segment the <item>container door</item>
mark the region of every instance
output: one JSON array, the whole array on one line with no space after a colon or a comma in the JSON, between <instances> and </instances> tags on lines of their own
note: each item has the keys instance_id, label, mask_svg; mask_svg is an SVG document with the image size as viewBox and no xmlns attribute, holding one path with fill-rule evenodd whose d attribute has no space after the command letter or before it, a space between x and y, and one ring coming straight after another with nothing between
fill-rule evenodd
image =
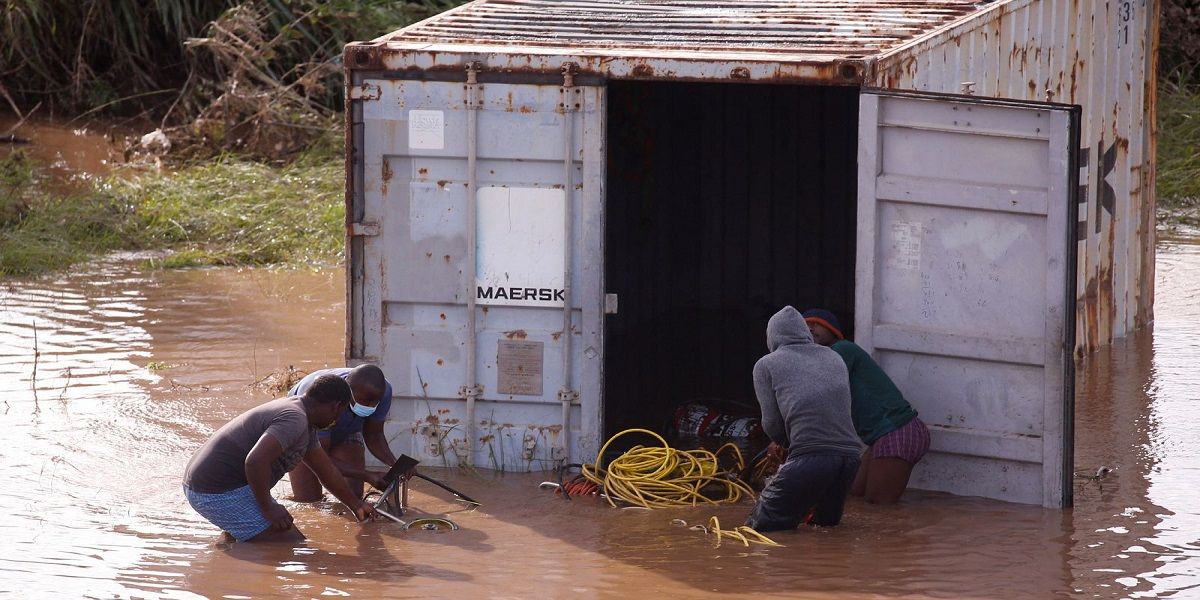
<instances>
[{"instance_id":1,"label":"container door","mask_svg":"<svg viewBox=\"0 0 1200 600\"><path fill-rule=\"evenodd\" d=\"M860 100L859 221L857 237L856 342L872 354L931 428L932 450L913 472L914 487L1055 507L1071 505L1073 384L1076 155L1078 144L1077 110L1059 105L1005 102L955 96L864 92Z\"/></svg>"},{"instance_id":2,"label":"container door","mask_svg":"<svg viewBox=\"0 0 1200 600\"><path fill-rule=\"evenodd\" d=\"M538 470L594 457L599 429L601 275L600 183L603 179L601 87L572 85L570 79L550 85L371 79L356 82L351 91L354 107L355 168L360 169L361 184L352 196L350 260L350 360L379 362L393 386L394 398L387 429L393 448L433 465L465 465L508 470Z\"/></svg>"}]
</instances>

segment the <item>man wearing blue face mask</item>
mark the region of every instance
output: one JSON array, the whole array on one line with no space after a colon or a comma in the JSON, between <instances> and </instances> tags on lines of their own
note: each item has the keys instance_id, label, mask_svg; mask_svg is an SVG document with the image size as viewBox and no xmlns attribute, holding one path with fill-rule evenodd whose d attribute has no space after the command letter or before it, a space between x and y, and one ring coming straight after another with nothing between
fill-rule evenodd
<instances>
[{"instance_id":1,"label":"man wearing blue face mask","mask_svg":"<svg viewBox=\"0 0 1200 600\"><path fill-rule=\"evenodd\" d=\"M322 446L358 496L362 497L365 481L375 487L383 473L366 470L365 450L370 450L372 455L389 467L396 461L384 434L384 426L392 399L392 387L386 380L381 369L374 365L365 364L352 368L339 368L320 370L309 374L288 392L289 396L302 395L318 377L328 374L339 376L348 383L354 395L350 409L342 412L333 428L319 433ZM312 471L302 464L288 472L295 501L306 502L320 500L323 496L321 483Z\"/></svg>"}]
</instances>

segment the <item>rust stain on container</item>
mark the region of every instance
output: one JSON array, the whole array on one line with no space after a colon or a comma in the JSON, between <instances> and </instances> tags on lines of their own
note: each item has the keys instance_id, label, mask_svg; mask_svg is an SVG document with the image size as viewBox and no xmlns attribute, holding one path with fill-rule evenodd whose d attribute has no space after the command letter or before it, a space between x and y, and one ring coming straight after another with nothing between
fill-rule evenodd
<instances>
[{"instance_id":1,"label":"rust stain on container","mask_svg":"<svg viewBox=\"0 0 1200 600\"><path fill-rule=\"evenodd\" d=\"M503 335L508 339L522 339L522 340L527 338L527 332L522 329L517 329L519 330L514 330L502 332Z\"/></svg>"},{"instance_id":2,"label":"rust stain on container","mask_svg":"<svg viewBox=\"0 0 1200 600\"><path fill-rule=\"evenodd\" d=\"M393 176L393 171L388 160L383 160L381 163L381 193L386 196L389 184Z\"/></svg>"},{"instance_id":3,"label":"rust stain on container","mask_svg":"<svg viewBox=\"0 0 1200 600\"><path fill-rule=\"evenodd\" d=\"M644 64L638 64L633 67L631 71L631 76L634 78L643 78L648 79L654 77L654 69L650 65Z\"/></svg>"}]
</instances>

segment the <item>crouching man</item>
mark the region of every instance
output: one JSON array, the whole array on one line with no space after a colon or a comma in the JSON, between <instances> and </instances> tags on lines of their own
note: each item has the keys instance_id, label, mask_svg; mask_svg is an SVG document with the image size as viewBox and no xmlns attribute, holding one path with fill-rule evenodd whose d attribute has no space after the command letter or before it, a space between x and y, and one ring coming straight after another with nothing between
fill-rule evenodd
<instances>
[{"instance_id":1,"label":"crouching man","mask_svg":"<svg viewBox=\"0 0 1200 600\"><path fill-rule=\"evenodd\" d=\"M378 473L367 469L364 446L382 463L389 466L396 462L384 433L384 427L392 401L392 387L379 367L367 364L351 368L326 369L313 372L292 387L287 396L301 396L321 375L335 375L347 381L353 393L353 400L348 410L341 413L332 429L318 432L320 444L346 479L355 495L361 497L364 491L364 482L379 488L379 479L386 471ZM320 500L323 496L321 483L311 469L302 464L292 469L289 476L295 502L310 502Z\"/></svg>"},{"instance_id":2,"label":"crouching man","mask_svg":"<svg viewBox=\"0 0 1200 600\"><path fill-rule=\"evenodd\" d=\"M277 399L251 409L221 427L193 456L185 469L182 487L190 505L201 515L239 541L295 540L304 538L294 526L292 515L271 496L271 489L288 471L301 462L308 466L328 489L351 509L359 521L376 516L374 509L353 494L347 482L322 449L317 436L318 429L330 427L352 401L351 388L342 378L332 375L317 378L302 396Z\"/></svg>"},{"instance_id":3,"label":"crouching man","mask_svg":"<svg viewBox=\"0 0 1200 600\"><path fill-rule=\"evenodd\" d=\"M770 318L767 328L767 344L770 352L756 363L753 372L753 382L762 413L762 427L773 443L786 449L787 458L762 492L746 523L759 532L794 529L811 513L808 524L832 527L840 522L846 497L859 467L861 447L851 419L851 397L846 367L836 352L815 343L802 314L788 305Z\"/></svg>"}]
</instances>

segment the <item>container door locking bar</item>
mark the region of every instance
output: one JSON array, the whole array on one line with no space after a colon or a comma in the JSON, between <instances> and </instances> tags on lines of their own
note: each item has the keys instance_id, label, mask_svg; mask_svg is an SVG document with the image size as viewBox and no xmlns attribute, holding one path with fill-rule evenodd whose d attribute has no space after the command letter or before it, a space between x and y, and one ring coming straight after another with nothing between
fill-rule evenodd
<instances>
[{"instance_id":1,"label":"container door locking bar","mask_svg":"<svg viewBox=\"0 0 1200 600\"><path fill-rule=\"evenodd\" d=\"M478 61L468 61L465 66L466 72L466 83L464 87L464 103L467 110L467 192L468 198L467 221L467 268L466 279L467 345L466 366L467 384L460 389L460 394L465 398L467 414L465 438L468 466L474 466L475 416L475 401L482 391L476 380L477 341L476 295L477 265L477 223L478 211L477 170L478 112L483 106L482 87L478 82L478 74L483 65Z\"/></svg>"},{"instance_id":2,"label":"container door locking bar","mask_svg":"<svg viewBox=\"0 0 1200 600\"><path fill-rule=\"evenodd\" d=\"M574 239L573 232L573 215L574 123L574 114L582 108L582 90L574 84L574 77L578 70L578 64L569 62L562 65L563 84L560 90L559 108L563 115L564 127L563 165L564 169L564 261L563 352L563 384L558 394L562 409L561 421L562 429L560 439L561 446L552 450L557 454L555 458L568 462L570 457L570 418L571 406L578 398L579 394L574 390L572 374L573 369L572 360L573 339L572 324L572 268Z\"/></svg>"}]
</instances>

